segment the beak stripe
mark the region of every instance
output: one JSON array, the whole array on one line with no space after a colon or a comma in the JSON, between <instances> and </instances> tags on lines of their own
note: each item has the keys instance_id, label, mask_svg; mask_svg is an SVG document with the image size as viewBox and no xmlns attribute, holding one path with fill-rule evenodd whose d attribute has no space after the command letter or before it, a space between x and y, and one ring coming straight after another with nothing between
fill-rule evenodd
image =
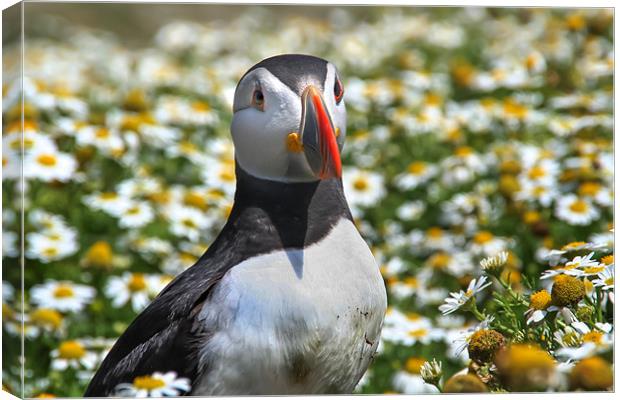
<instances>
[{"instance_id":1,"label":"beak stripe","mask_svg":"<svg viewBox=\"0 0 620 400\"><path fill-rule=\"evenodd\" d=\"M320 147L322 158L322 166L320 174L321 179L329 176L331 166L333 169L333 173L336 177L340 177L342 169L338 145L336 140L336 136L331 121L324 108L320 96L314 90L312 93L312 99L314 107L317 112L318 123L320 134Z\"/></svg>"}]
</instances>

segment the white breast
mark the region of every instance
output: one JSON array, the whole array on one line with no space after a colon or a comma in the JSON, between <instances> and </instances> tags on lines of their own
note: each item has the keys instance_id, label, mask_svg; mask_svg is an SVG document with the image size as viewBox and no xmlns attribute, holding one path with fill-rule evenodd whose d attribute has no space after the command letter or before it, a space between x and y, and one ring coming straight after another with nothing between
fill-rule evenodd
<instances>
[{"instance_id":1,"label":"white breast","mask_svg":"<svg viewBox=\"0 0 620 400\"><path fill-rule=\"evenodd\" d=\"M342 393L351 392L366 369L376 350L387 302L384 284L372 254L352 223L343 218L323 240L303 250L278 251L247 260L231 269L218 285L198 317L213 334L202 349L200 361L206 371L192 390L192 395L247 394L283 394Z\"/></svg>"}]
</instances>

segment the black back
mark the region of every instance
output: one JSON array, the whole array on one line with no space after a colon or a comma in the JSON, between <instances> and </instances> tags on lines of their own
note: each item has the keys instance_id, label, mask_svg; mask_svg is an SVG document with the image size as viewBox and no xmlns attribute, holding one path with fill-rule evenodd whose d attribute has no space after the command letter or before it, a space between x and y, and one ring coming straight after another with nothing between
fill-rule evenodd
<instances>
[{"instance_id":1,"label":"black back","mask_svg":"<svg viewBox=\"0 0 620 400\"><path fill-rule=\"evenodd\" d=\"M264 59L249 69L243 77L252 71L258 68L265 68L296 93L300 96L306 86L311 83L319 88L323 92L327 71L327 61L323 59L310 55L296 54L283 54Z\"/></svg>"},{"instance_id":2,"label":"black back","mask_svg":"<svg viewBox=\"0 0 620 400\"><path fill-rule=\"evenodd\" d=\"M211 335L208 328L196 322L194 318L212 289L229 269L247 259L276 250L287 248L303 248L324 238L341 218L352 219L339 178L309 183L283 183L259 179L248 174L237 165L237 186L234 205L227 222L215 241L194 265L176 277L132 323L114 345L91 381L84 396L89 397L110 396L118 383L131 383L136 376L160 372L176 371L178 376L189 378L193 385L198 377L207 371L201 371L196 352ZM296 272L304 265L294 265L292 259L292 266Z\"/></svg>"}]
</instances>

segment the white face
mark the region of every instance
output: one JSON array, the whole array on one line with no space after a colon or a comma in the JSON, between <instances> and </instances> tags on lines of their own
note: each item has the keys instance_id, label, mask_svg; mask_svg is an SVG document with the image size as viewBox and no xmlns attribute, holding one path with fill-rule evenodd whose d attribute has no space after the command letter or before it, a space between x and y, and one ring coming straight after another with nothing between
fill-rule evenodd
<instances>
[{"instance_id":1,"label":"white face","mask_svg":"<svg viewBox=\"0 0 620 400\"><path fill-rule=\"evenodd\" d=\"M306 107L302 106L302 97L309 98L313 96L299 94L283 83L266 68L259 67L248 73L239 83L235 93L233 109L234 113L231 128L237 161L246 172L258 178L288 182L306 182L320 179L315 162L313 168L309 160L316 160L317 156L309 151L310 135L302 131L302 115ZM346 113L344 101L342 97L342 87L335 67L329 62L321 94L325 115L329 116L339 153L342 149L346 132ZM320 88L308 82L308 91L314 93L309 87ZM295 134L297 135L299 146L295 146ZM338 154L338 166L341 161ZM306 115L312 114L306 110ZM340 94L338 101L336 94Z\"/></svg>"}]
</instances>

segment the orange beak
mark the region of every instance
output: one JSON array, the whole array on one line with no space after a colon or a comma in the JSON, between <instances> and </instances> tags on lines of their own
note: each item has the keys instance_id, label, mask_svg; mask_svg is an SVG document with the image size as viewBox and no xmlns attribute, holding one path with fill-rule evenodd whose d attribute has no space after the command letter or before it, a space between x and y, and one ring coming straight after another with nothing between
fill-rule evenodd
<instances>
[{"instance_id":1,"label":"orange beak","mask_svg":"<svg viewBox=\"0 0 620 400\"><path fill-rule=\"evenodd\" d=\"M340 178L342 174L342 168L340 154L340 150L336 138L335 130L321 94L317 88L312 85L308 85L302 94L302 116L300 130L306 158L313 172L319 179Z\"/></svg>"}]
</instances>

